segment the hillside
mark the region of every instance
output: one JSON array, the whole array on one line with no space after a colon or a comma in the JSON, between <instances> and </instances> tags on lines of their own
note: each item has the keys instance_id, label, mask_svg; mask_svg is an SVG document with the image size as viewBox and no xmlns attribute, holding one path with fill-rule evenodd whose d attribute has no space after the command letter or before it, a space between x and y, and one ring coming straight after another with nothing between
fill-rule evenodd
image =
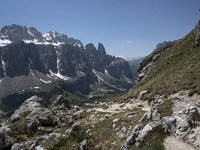
<instances>
[{"instance_id":1,"label":"hillside","mask_svg":"<svg viewBox=\"0 0 200 150\"><path fill-rule=\"evenodd\" d=\"M161 51L156 60L150 68L145 75L144 79L137 84L128 94L127 98L137 97L141 91L148 91L145 95L146 99L152 100L158 95L167 95L175 93L182 90L191 90L192 93L196 93L200 94L200 77L199 79L200 69L199 67L200 63L200 47L194 47L196 33L194 29L186 36L184 38L177 41L170 47L165 48ZM137 73L140 74L143 68Z\"/></svg>"}]
</instances>

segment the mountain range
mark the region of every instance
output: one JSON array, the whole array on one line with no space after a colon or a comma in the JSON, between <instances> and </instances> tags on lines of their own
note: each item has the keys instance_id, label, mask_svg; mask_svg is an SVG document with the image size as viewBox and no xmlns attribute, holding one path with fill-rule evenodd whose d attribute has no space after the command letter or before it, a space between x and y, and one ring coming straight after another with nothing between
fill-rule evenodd
<instances>
[{"instance_id":1,"label":"mountain range","mask_svg":"<svg viewBox=\"0 0 200 150\"><path fill-rule=\"evenodd\" d=\"M130 89L133 83L132 78L133 80L132 74L129 67L128 62L121 58L115 57L107 54L103 44L99 43L97 48L91 43L84 46L81 41L73 38L68 38L67 35L54 32L42 33L33 27L28 28L23 26L13 24L8 26L2 27L0 34L0 97L4 97L10 94L21 91L25 91L28 89L38 89L44 84L50 84L62 82L65 82L65 86L68 90L80 92L84 94L104 93L108 92L123 91Z\"/></svg>"}]
</instances>

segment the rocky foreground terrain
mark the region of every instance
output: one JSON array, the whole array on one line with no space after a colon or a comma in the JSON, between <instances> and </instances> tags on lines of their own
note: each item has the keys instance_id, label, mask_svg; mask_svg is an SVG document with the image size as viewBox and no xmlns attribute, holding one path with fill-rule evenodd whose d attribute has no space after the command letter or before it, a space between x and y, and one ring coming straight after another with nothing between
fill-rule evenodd
<instances>
[{"instance_id":1,"label":"rocky foreground terrain","mask_svg":"<svg viewBox=\"0 0 200 150\"><path fill-rule=\"evenodd\" d=\"M182 91L165 98L162 96L157 97L154 102L144 101L142 92L138 99L131 99L128 103L122 102L97 103L87 108L82 109L77 106L72 106L67 99L60 94L55 100L49 108L44 107L42 99L36 96L34 96L28 99L12 114L10 118L5 118L2 113L0 132L1 137L0 142L0 149L12 148L12 150L27 149L94 149L147 149L150 145L151 149L165 149L170 150L170 147L177 147L181 150L187 147L190 149L200 149L199 135L200 127L200 96L196 95L188 96L189 91Z\"/></svg>"}]
</instances>

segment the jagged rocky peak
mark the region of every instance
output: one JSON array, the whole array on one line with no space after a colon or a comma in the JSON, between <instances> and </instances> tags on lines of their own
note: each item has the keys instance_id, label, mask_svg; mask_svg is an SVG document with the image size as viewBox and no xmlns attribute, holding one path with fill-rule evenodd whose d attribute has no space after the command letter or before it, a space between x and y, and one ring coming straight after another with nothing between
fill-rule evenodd
<instances>
[{"instance_id":1,"label":"jagged rocky peak","mask_svg":"<svg viewBox=\"0 0 200 150\"><path fill-rule=\"evenodd\" d=\"M106 51L104 45L101 43L99 43L98 46L98 50L100 54L105 55L106 55Z\"/></svg>"},{"instance_id":2,"label":"jagged rocky peak","mask_svg":"<svg viewBox=\"0 0 200 150\"><path fill-rule=\"evenodd\" d=\"M156 49L158 49L164 47L172 42L173 41L163 41L165 42L161 42L156 45Z\"/></svg>"},{"instance_id":3,"label":"jagged rocky peak","mask_svg":"<svg viewBox=\"0 0 200 150\"><path fill-rule=\"evenodd\" d=\"M93 43L88 43L87 45L86 43L85 50L89 52L93 52L97 53L101 55L106 55L106 51L104 45L102 43L98 43L98 47L96 48Z\"/></svg>"},{"instance_id":4,"label":"jagged rocky peak","mask_svg":"<svg viewBox=\"0 0 200 150\"><path fill-rule=\"evenodd\" d=\"M199 20L196 26L196 27L195 31L196 29L195 41L195 45L196 47L200 46L200 20Z\"/></svg>"},{"instance_id":5,"label":"jagged rocky peak","mask_svg":"<svg viewBox=\"0 0 200 150\"><path fill-rule=\"evenodd\" d=\"M23 41L26 43L43 44L48 45L46 44L51 44L55 46L57 46L63 44L70 44L76 46L82 47L83 45L80 40L79 40L72 38L67 38L69 37L65 34L61 34L57 32L52 32L52 31L44 33L39 32L36 28L32 27L28 28L29 27L13 24L11 25L10 25L2 27L1 31L0 32L0 47L5 46L11 43Z\"/></svg>"},{"instance_id":6,"label":"jagged rocky peak","mask_svg":"<svg viewBox=\"0 0 200 150\"><path fill-rule=\"evenodd\" d=\"M12 42L16 42L26 40L31 40L38 39L38 41L42 42L42 34L39 32L33 27L27 28L26 26L22 26L14 24L6 26L4 26L1 30L0 37L1 35L1 40L10 40Z\"/></svg>"},{"instance_id":7,"label":"jagged rocky peak","mask_svg":"<svg viewBox=\"0 0 200 150\"><path fill-rule=\"evenodd\" d=\"M93 43L88 43L87 45L86 43L85 49L88 50L96 50L96 49Z\"/></svg>"}]
</instances>

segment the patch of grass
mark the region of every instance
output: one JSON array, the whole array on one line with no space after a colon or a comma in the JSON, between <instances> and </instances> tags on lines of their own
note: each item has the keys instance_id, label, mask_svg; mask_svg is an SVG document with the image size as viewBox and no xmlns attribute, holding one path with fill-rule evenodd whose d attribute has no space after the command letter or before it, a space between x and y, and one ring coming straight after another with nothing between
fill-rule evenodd
<instances>
[{"instance_id":1,"label":"patch of grass","mask_svg":"<svg viewBox=\"0 0 200 150\"><path fill-rule=\"evenodd\" d=\"M164 138L165 140L166 136L164 132L161 127L162 126L158 126L158 127L151 131L144 139L138 147L134 146L136 145L130 147L129 150L165 150L163 143L164 143Z\"/></svg>"},{"instance_id":2,"label":"patch of grass","mask_svg":"<svg viewBox=\"0 0 200 150\"><path fill-rule=\"evenodd\" d=\"M11 124L10 127L11 129L20 134L25 132L25 126L26 128L25 124L26 126L25 121L25 117L24 117L19 120Z\"/></svg>"},{"instance_id":3,"label":"patch of grass","mask_svg":"<svg viewBox=\"0 0 200 150\"><path fill-rule=\"evenodd\" d=\"M26 133L26 126L25 117L24 117L19 120L11 124L10 127L13 132L13 135L16 140L16 142L26 141L24 140L28 139L28 137Z\"/></svg>"},{"instance_id":4,"label":"patch of grass","mask_svg":"<svg viewBox=\"0 0 200 150\"><path fill-rule=\"evenodd\" d=\"M81 129L79 129L75 131L67 138L63 138L57 143L56 144L49 148L49 150L63 150L61 149L66 150L66 149L69 150L73 150L78 149L79 143L84 140L85 136L86 138L85 133L85 131L84 130L80 128Z\"/></svg>"},{"instance_id":5,"label":"patch of grass","mask_svg":"<svg viewBox=\"0 0 200 150\"><path fill-rule=\"evenodd\" d=\"M26 118L31 112L29 111L27 111L23 113L22 118L14 122L10 125L10 127L12 130L14 134L14 136L17 142L26 141L24 140L28 139L28 137L26 133Z\"/></svg>"},{"instance_id":6,"label":"patch of grass","mask_svg":"<svg viewBox=\"0 0 200 150\"><path fill-rule=\"evenodd\" d=\"M161 104L158 106L158 113L162 114L161 115L161 118L167 116L171 116L173 112L172 109L172 107L173 103L171 99L168 99L166 100Z\"/></svg>"}]
</instances>

